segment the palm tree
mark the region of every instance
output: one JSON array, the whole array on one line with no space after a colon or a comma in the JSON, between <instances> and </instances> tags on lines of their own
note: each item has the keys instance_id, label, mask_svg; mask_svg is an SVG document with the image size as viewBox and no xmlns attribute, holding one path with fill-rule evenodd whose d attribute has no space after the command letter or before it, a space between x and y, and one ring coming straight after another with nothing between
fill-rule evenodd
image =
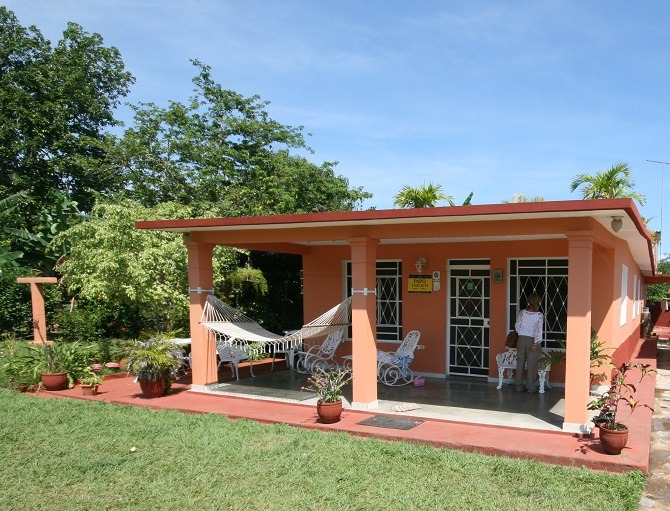
<instances>
[{"instance_id":1,"label":"palm tree","mask_svg":"<svg viewBox=\"0 0 670 511\"><path fill-rule=\"evenodd\" d=\"M510 200L505 200L501 202L505 204L514 203L539 202L545 201L544 197L538 196L534 196L528 197L522 194L517 194L515 193Z\"/></svg>"},{"instance_id":2,"label":"palm tree","mask_svg":"<svg viewBox=\"0 0 670 511\"><path fill-rule=\"evenodd\" d=\"M418 208L435 207L440 200L446 200L452 207L454 204L453 197L443 194L441 185L434 185L430 183L427 185L422 185L417 188L406 185L402 188L394 198L394 205L403 208Z\"/></svg>"},{"instance_id":3,"label":"palm tree","mask_svg":"<svg viewBox=\"0 0 670 511\"><path fill-rule=\"evenodd\" d=\"M571 186L571 193L584 184L585 185L581 191L583 199L624 198L630 198L637 201L640 205L644 205L645 201L644 197L634 190L634 182L632 178L631 171L627 163L621 162L607 170L598 172L594 175L584 174L579 174L574 177Z\"/></svg>"}]
</instances>

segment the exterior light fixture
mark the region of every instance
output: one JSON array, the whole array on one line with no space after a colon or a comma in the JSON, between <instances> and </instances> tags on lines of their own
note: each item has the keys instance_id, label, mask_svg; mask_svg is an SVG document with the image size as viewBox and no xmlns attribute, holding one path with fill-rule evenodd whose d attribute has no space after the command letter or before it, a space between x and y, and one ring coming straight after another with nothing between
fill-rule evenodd
<instances>
[{"instance_id":1,"label":"exterior light fixture","mask_svg":"<svg viewBox=\"0 0 670 511\"><path fill-rule=\"evenodd\" d=\"M416 261L415 266L416 270L419 274L423 273L426 264L426 260L425 257L421 257Z\"/></svg>"},{"instance_id":2,"label":"exterior light fixture","mask_svg":"<svg viewBox=\"0 0 670 511\"><path fill-rule=\"evenodd\" d=\"M612 229L615 233L619 232L623 225L623 222L622 217L618 216L613 216L612 218L611 225Z\"/></svg>"}]
</instances>

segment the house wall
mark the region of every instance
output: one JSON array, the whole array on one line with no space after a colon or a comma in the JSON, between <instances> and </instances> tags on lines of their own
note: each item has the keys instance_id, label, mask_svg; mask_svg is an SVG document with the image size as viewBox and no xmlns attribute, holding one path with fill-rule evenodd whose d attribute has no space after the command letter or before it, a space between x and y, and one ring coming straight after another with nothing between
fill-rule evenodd
<instances>
[{"instance_id":1,"label":"house wall","mask_svg":"<svg viewBox=\"0 0 670 511\"><path fill-rule=\"evenodd\" d=\"M542 258L567 257L568 245L565 239L551 240L477 243L432 243L383 245L377 246L377 260L401 260L403 271L403 333L416 329L421 332L420 348L415 353L414 367L421 372L433 374L447 374L447 334L448 260L453 259L489 259L491 269L504 269L503 284L490 284L490 327L489 376L498 376L495 355L503 351L506 332L514 326L507 323L508 260L519 258ZM592 325L600 340L604 340L615 363L628 360L639 338L640 315L632 319L635 296L634 275L638 274L638 283L642 280L639 270L626 244L616 239L613 244L593 244ZM303 257L304 321L310 321L344 298L344 263L351 258L349 246L321 246L311 248ZM421 257L425 257L427 261L424 273L440 270L441 274L441 289L428 294L412 294L407 291L408 276L417 272L413 264ZM628 267L626 324L620 326L621 284L623 264ZM552 369L552 381L564 381L565 368L561 365ZM344 342L337 355L351 354L351 343ZM394 350L395 345L379 343L381 349Z\"/></svg>"},{"instance_id":2,"label":"house wall","mask_svg":"<svg viewBox=\"0 0 670 511\"><path fill-rule=\"evenodd\" d=\"M637 275L638 283L642 280L641 274L625 242L618 241L617 245L614 266L614 275L615 299L612 304L613 314L611 342L612 352L612 362L617 365L629 360L632 356L633 352L639 341L641 316L639 312L634 319L633 314L638 298L635 294L635 275ZM628 267L627 290L627 301L625 313L625 324L620 324L622 298L621 294L623 266Z\"/></svg>"},{"instance_id":3,"label":"house wall","mask_svg":"<svg viewBox=\"0 0 670 511\"><path fill-rule=\"evenodd\" d=\"M490 285L490 343L489 360L490 376L498 375L494 356L505 350L504 343L509 326L507 322L507 285L508 260L514 258L547 258L567 256L567 242L564 238L551 240L478 243L434 243L383 245L377 246L377 260L401 260L403 271L403 333L416 329L421 332L420 348L415 353L413 368L421 372L435 374L445 374L447 370L447 331L448 261L452 259L489 259L491 269L504 269L503 283ZM346 246L321 246L311 248L308 253L303 255L303 281L305 322L313 319L344 298L344 262L350 259L350 249ZM441 271L441 289L428 294L414 294L407 291L408 275L416 273L415 262L421 257L425 257L427 261L424 272ZM350 343L343 343L337 356L349 354L351 349ZM393 350L395 345L379 343L380 349Z\"/></svg>"}]
</instances>

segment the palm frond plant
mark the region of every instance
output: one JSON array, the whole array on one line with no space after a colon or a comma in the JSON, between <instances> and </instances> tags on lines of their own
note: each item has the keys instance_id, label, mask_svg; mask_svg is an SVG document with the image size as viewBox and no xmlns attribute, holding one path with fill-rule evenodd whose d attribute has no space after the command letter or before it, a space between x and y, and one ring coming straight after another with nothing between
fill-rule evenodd
<instances>
[{"instance_id":1,"label":"palm frond plant","mask_svg":"<svg viewBox=\"0 0 670 511\"><path fill-rule=\"evenodd\" d=\"M148 395L155 393L150 390L151 385L157 386L155 391L159 396L169 390L175 371L183 364L180 356L182 348L171 340L166 334L159 334L145 339L139 339L131 341L126 354L125 361L128 372L134 375L141 386L144 393Z\"/></svg>"},{"instance_id":2,"label":"palm frond plant","mask_svg":"<svg viewBox=\"0 0 670 511\"><path fill-rule=\"evenodd\" d=\"M450 205L454 206L454 201L452 196L447 195L442 192L442 186L430 183L427 185L421 185L416 188L406 185L399 191L394 198L394 204L401 208L420 208L435 207L439 201L447 201Z\"/></svg>"},{"instance_id":3,"label":"palm frond plant","mask_svg":"<svg viewBox=\"0 0 670 511\"><path fill-rule=\"evenodd\" d=\"M574 176L570 189L573 193L577 188L582 187L581 194L583 199L626 198L630 198L636 200L640 205L644 205L646 199L642 195L636 192L632 172L627 163L621 162L607 170L601 171L593 175L583 173Z\"/></svg>"}]
</instances>

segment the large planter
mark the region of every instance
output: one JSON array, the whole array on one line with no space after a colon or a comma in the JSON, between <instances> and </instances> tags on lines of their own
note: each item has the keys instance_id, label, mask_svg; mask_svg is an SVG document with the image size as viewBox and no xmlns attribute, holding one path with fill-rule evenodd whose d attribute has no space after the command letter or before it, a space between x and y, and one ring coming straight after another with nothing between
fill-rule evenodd
<instances>
[{"instance_id":1,"label":"large planter","mask_svg":"<svg viewBox=\"0 0 670 511\"><path fill-rule=\"evenodd\" d=\"M322 423L329 424L339 422L341 417L342 409L342 401L338 400L337 402L324 402L318 401L317 406L317 412L320 419Z\"/></svg>"},{"instance_id":2,"label":"large planter","mask_svg":"<svg viewBox=\"0 0 670 511\"><path fill-rule=\"evenodd\" d=\"M140 386L143 393L147 398L154 398L162 396L165 392L167 385L167 379L165 378L154 380L140 380Z\"/></svg>"},{"instance_id":3,"label":"large planter","mask_svg":"<svg viewBox=\"0 0 670 511\"><path fill-rule=\"evenodd\" d=\"M63 372L61 373L43 373L41 376L41 381L43 385L46 390L51 391L63 390L68 388L68 383L67 372Z\"/></svg>"},{"instance_id":4,"label":"large planter","mask_svg":"<svg viewBox=\"0 0 670 511\"><path fill-rule=\"evenodd\" d=\"M608 454L619 455L627 443L629 430L626 426L624 430L612 430L601 425L599 428L599 437L604 451Z\"/></svg>"}]
</instances>

